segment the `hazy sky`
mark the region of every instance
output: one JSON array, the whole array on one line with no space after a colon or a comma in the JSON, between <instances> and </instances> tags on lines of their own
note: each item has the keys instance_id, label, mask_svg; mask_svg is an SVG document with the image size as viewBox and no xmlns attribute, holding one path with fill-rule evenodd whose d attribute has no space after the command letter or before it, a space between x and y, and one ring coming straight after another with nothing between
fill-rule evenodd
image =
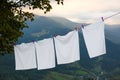
<instances>
[{"instance_id":1,"label":"hazy sky","mask_svg":"<svg viewBox=\"0 0 120 80\"><path fill-rule=\"evenodd\" d=\"M50 3L53 5L53 9L51 11L46 14L45 14L41 11L37 9L33 11L29 11L32 12L35 14L42 16L54 16L63 17L68 19L72 21L83 23L91 23L95 21L101 17L105 17L104 18L114 14L120 12L120 0L64 0L64 5L58 5L54 2ZM118 15L113 17L105 21L106 23L111 24L120 24L120 14ZM28 11L27 9L24 10ZM50 0L52 1L54 0Z\"/></svg>"}]
</instances>

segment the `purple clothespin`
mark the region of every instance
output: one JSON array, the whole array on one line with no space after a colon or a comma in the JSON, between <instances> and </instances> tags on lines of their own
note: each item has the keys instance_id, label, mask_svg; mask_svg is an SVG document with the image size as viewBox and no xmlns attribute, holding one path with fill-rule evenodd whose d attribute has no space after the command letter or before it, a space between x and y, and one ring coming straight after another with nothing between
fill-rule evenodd
<instances>
[{"instance_id":1,"label":"purple clothespin","mask_svg":"<svg viewBox=\"0 0 120 80\"><path fill-rule=\"evenodd\" d=\"M78 27L75 27L75 30L78 31Z\"/></svg>"},{"instance_id":2,"label":"purple clothespin","mask_svg":"<svg viewBox=\"0 0 120 80\"><path fill-rule=\"evenodd\" d=\"M82 27L84 30L84 25L82 23Z\"/></svg>"},{"instance_id":3,"label":"purple clothespin","mask_svg":"<svg viewBox=\"0 0 120 80\"><path fill-rule=\"evenodd\" d=\"M56 37L56 33L54 33L54 37Z\"/></svg>"},{"instance_id":4,"label":"purple clothespin","mask_svg":"<svg viewBox=\"0 0 120 80\"><path fill-rule=\"evenodd\" d=\"M14 46L16 46L16 43L14 43Z\"/></svg>"},{"instance_id":5,"label":"purple clothespin","mask_svg":"<svg viewBox=\"0 0 120 80\"><path fill-rule=\"evenodd\" d=\"M101 18L104 23L104 18L102 16Z\"/></svg>"},{"instance_id":6,"label":"purple clothespin","mask_svg":"<svg viewBox=\"0 0 120 80\"><path fill-rule=\"evenodd\" d=\"M31 41L34 43L34 40Z\"/></svg>"}]
</instances>

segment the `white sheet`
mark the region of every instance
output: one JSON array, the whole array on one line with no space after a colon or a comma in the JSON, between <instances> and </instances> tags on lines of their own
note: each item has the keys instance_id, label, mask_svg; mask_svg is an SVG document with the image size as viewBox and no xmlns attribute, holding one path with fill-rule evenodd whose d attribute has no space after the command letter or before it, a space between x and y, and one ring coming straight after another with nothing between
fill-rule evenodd
<instances>
[{"instance_id":1,"label":"white sheet","mask_svg":"<svg viewBox=\"0 0 120 80\"><path fill-rule=\"evenodd\" d=\"M34 68L38 67L36 65L36 61L35 48L34 43L22 43L22 44L14 46L15 57L15 61L16 67L15 65L16 70L25 70Z\"/></svg>"},{"instance_id":2,"label":"white sheet","mask_svg":"<svg viewBox=\"0 0 120 80\"><path fill-rule=\"evenodd\" d=\"M86 26L83 28L82 29L83 35L85 42L88 52L90 58L96 57L102 55L106 53L105 39L104 30L104 22L103 21L99 21L99 22Z\"/></svg>"},{"instance_id":3,"label":"white sheet","mask_svg":"<svg viewBox=\"0 0 120 80\"><path fill-rule=\"evenodd\" d=\"M53 39L51 38L47 39L46 39L36 42L35 43L36 47L37 59L38 70L47 69L56 67L55 66L55 56L53 43Z\"/></svg>"},{"instance_id":4,"label":"white sheet","mask_svg":"<svg viewBox=\"0 0 120 80\"><path fill-rule=\"evenodd\" d=\"M65 64L74 62L78 60L80 60L80 55L79 46L79 42L78 31L74 30L75 31L72 31L67 34L63 36L58 36L54 37L55 43L56 53L57 59L57 63L60 64Z\"/></svg>"}]
</instances>

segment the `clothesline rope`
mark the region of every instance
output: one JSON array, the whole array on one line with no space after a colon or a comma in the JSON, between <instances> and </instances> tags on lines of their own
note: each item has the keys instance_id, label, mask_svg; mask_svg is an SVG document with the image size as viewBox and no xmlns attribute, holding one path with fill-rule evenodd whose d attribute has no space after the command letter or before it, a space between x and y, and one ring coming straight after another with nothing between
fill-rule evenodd
<instances>
[{"instance_id":1,"label":"clothesline rope","mask_svg":"<svg viewBox=\"0 0 120 80\"><path fill-rule=\"evenodd\" d=\"M112 17L120 14L120 12L116 13L112 15L102 19L104 19L104 20L108 19Z\"/></svg>"},{"instance_id":2,"label":"clothesline rope","mask_svg":"<svg viewBox=\"0 0 120 80\"><path fill-rule=\"evenodd\" d=\"M116 13L105 18L103 17L101 17L102 21L104 21L110 18L120 14L120 12ZM84 28L86 26L82 24L81 28ZM74 29L78 28L79 31L79 28L77 27Z\"/></svg>"}]
</instances>

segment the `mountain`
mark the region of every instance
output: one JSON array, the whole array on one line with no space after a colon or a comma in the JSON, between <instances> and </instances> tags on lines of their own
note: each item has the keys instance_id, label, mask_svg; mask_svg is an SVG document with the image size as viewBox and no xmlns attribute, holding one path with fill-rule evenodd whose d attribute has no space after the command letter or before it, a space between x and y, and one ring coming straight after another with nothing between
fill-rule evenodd
<instances>
[{"instance_id":1,"label":"mountain","mask_svg":"<svg viewBox=\"0 0 120 80\"><path fill-rule=\"evenodd\" d=\"M106 38L116 44L119 44L120 46L120 34L119 36L120 32L120 25L113 25L115 26L111 25L105 25L106 34L105 32L106 36Z\"/></svg>"},{"instance_id":2,"label":"mountain","mask_svg":"<svg viewBox=\"0 0 120 80\"><path fill-rule=\"evenodd\" d=\"M49 17L50 19L65 26L67 28L74 29L74 28L79 26L77 25L81 25L79 23L73 22L67 19L60 17Z\"/></svg>"},{"instance_id":3,"label":"mountain","mask_svg":"<svg viewBox=\"0 0 120 80\"><path fill-rule=\"evenodd\" d=\"M57 35L64 35L61 33L63 32L58 29L62 29L66 30L66 34L69 30L73 30L76 26L80 28L82 24L83 24L87 25L84 23L76 23L68 20L64 18L58 17L49 17L37 16L36 14L35 19L33 22L28 21L26 22L28 25L30 27L23 30L24 34L23 38L22 39L25 39L23 41L27 40L24 38L30 38L29 42L31 40L33 36L34 36L35 39L34 33L37 35L42 35L37 33L39 33L43 31L45 31L41 34L46 33L47 33L54 35L54 33L57 33ZM120 35L117 34L120 34L120 25L105 25L105 31L106 39L107 39L116 44L119 44L120 46ZM41 36L37 36L37 37L41 39L49 37L50 35L45 34ZM20 39L19 42L22 42L20 41L21 39ZM80 31L81 33L81 28ZM50 30L50 33L49 32Z\"/></svg>"},{"instance_id":4,"label":"mountain","mask_svg":"<svg viewBox=\"0 0 120 80\"><path fill-rule=\"evenodd\" d=\"M21 37L18 42L21 43L21 42L29 42L35 39L38 39L39 40L43 39L43 38L49 38L51 35L57 34L57 35L62 35L65 34L71 30L70 28L68 28L64 25L63 24L57 22L51 19L50 18L44 17L43 16L40 16L40 17L39 16L35 16L35 20L33 22L30 22L30 21L25 22L28 24L29 28L27 28L23 30L24 34L23 37ZM49 34L44 34L44 35L37 37L36 36L33 36L33 34L36 34L39 33L39 35L43 34L43 33L40 34L40 32L44 31L44 33L49 33ZM29 40L29 41L28 41Z\"/></svg>"},{"instance_id":5,"label":"mountain","mask_svg":"<svg viewBox=\"0 0 120 80\"><path fill-rule=\"evenodd\" d=\"M63 65L57 65L56 68L47 70L41 70L39 71L35 69L31 70L19 71L15 71L14 67L15 64L14 55L10 55L1 56L0 54L0 80L17 80L15 79L22 80L88 80L90 78L98 76L98 75L105 79L105 78L109 78L109 80L120 80L120 61L119 63L120 59L120 45L116 43L117 42L112 39L114 39L113 35L110 34L112 30L114 35L119 33L119 26L115 28L113 24L114 29L108 26L110 25L106 25L105 28L106 38L106 42L107 54L102 56L91 59L89 58L88 54L83 37L82 33L83 32L79 31L80 43L80 48L81 60L77 62L69 64ZM35 16L35 20L32 22L28 21L26 22L28 25L30 27L23 30L24 34L23 37L21 37L17 43L18 44L22 43L23 42L30 42L33 40L37 41L46 38L48 38L54 35L54 34L59 35L63 35L74 29L74 28L76 25L77 24L77 26L81 26L81 24L79 23L75 23L68 20L64 18L55 17L51 17ZM118 42L119 40L118 35L116 39ZM115 75L115 76L112 75L116 74ZM102 74L100 73L103 72Z\"/></svg>"}]
</instances>

